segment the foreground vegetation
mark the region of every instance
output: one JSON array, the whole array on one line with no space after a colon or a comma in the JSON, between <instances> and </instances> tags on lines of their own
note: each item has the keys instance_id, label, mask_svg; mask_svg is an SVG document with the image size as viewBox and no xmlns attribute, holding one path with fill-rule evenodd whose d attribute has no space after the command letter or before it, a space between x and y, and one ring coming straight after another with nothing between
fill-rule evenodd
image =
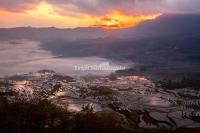
<instances>
[{"instance_id":1,"label":"foreground vegetation","mask_svg":"<svg viewBox=\"0 0 200 133\"><path fill-rule=\"evenodd\" d=\"M128 121L124 116L118 113L109 111L99 112L93 112L92 107L88 105L89 106L84 106L82 111L78 113L71 113L50 103L49 101L45 100L41 100L23 101L19 100L15 102L8 102L5 98L1 97L0 100L0 131L3 133L62 133L112 133L144 133L165 133L172 132L167 130L161 129L145 129L137 127L132 127ZM200 131L200 129L184 129L180 128L173 132L179 132L177 133L188 132L192 132L196 133Z\"/></svg>"}]
</instances>

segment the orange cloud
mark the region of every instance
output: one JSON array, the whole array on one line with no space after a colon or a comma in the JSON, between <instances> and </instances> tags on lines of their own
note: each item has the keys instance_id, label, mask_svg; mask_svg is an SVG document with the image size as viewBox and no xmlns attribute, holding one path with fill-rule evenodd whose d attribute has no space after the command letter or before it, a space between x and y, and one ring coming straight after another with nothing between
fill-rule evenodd
<instances>
[{"instance_id":1,"label":"orange cloud","mask_svg":"<svg viewBox=\"0 0 200 133\"><path fill-rule=\"evenodd\" d=\"M139 23L143 21L148 20L154 19L159 16L163 14L159 13L151 14L142 14L138 15L132 14L134 15L124 13L117 10L114 10L110 12L104 16L97 19L96 22L95 26L100 26L106 29L110 29L123 28L127 28L133 26L134 26Z\"/></svg>"},{"instance_id":2,"label":"orange cloud","mask_svg":"<svg viewBox=\"0 0 200 133\"><path fill-rule=\"evenodd\" d=\"M69 16L62 15L57 12L56 11L54 6L46 2L40 2L35 8L22 12L14 12L6 10L0 10L0 15L5 17L1 17L0 20L0 27L19 27L24 26L43 27L49 27L53 26L61 28L72 27L80 27L89 26L91 23L91 17L90 17L86 14L82 14L82 16L81 18Z\"/></svg>"}]
</instances>

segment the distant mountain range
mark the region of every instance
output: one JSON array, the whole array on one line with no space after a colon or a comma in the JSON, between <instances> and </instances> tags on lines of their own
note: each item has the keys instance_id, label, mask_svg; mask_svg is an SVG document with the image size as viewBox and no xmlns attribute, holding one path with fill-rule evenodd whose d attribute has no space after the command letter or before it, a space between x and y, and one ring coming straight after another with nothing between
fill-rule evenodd
<instances>
[{"instance_id":1,"label":"distant mountain range","mask_svg":"<svg viewBox=\"0 0 200 133\"><path fill-rule=\"evenodd\" d=\"M192 36L196 35L200 35L200 24L199 26L200 20L200 15L194 14L191 14L187 15L163 15L154 20L149 20L141 23L134 27L127 29L123 31L122 32L127 36L133 35L138 37L142 37L147 36L147 37L154 36L156 37L161 36L174 36L181 35L186 36L191 34Z\"/></svg>"},{"instance_id":2,"label":"distant mountain range","mask_svg":"<svg viewBox=\"0 0 200 133\"><path fill-rule=\"evenodd\" d=\"M8 40L13 39L29 39L38 40L59 39L71 40L80 39L91 39L109 37L127 38L128 37L134 38L139 37L148 37L169 36L174 36L178 35L189 36L195 36L193 35L199 36L200 34L200 24L199 26L200 20L200 15L195 14L191 14L187 15L163 15L153 20L148 20L141 23L133 27L125 29L111 30L106 30L102 28L94 27L77 28L71 29L69 28L61 29L53 27L41 28L26 27L8 28L0 28L0 39Z\"/></svg>"},{"instance_id":3,"label":"distant mountain range","mask_svg":"<svg viewBox=\"0 0 200 133\"><path fill-rule=\"evenodd\" d=\"M58 29L53 27L49 28L34 28L30 27L12 28L8 29L2 28L0 30L0 40L27 39L34 40L42 42L42 47L50 51L56 55L61 55L64 57L73 57L94 56L98 56L118 60L129 60L143 64L148 67L167 68L183 68L195 68L196 72L200 70L196 68L200 68L200 24L200 15L187 14L189 15L165 15L161 16L156 19L143 22L134 27L126 29L111 30L107 30L100 28L96 28L90 27L86 28L66 29Z\"/></svg>"},{"instance_id":4,"label":"distant mountain range","mask_svg":"<svg viewBox=\"0 0 200 133\"><path fill-rule=\"evenodd\" d=\"M29 39L34 40L45 41L51 39L64 39L71 40L78 39L83 38L81 39L95 38L101 36L106 36L107 31L101 28L89 28L91 27L85 28L80 28L70 29L68 28L64 29L60 29L53 27L42 28L24 27L19 27L15 28L0 28L0 38L1 40L20 39Z\"/></svg>"}]
</instances>

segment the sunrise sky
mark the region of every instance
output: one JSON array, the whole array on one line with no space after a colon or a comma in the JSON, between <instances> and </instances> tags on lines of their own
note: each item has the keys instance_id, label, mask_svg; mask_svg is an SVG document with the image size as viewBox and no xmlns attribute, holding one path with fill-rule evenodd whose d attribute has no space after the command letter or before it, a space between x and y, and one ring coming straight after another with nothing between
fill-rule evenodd
<instances>
[{"instance_id":1,"label":"sunrise sky","mask_svg":"<svg viewBox=\"0 0 200 133\"><path fill-rule=\"evenodd\" d=\"M63 28L74 27L84 27L93 26L102 27L108 29L125 28L133 26L145 20L154 19L159 16L166 13L180 13L184 14L189 13L200 13L200 0L0 0L0 27L19 27L23 26L44 27L49 27L51 26Z\"/></svg>"}]
</instances>

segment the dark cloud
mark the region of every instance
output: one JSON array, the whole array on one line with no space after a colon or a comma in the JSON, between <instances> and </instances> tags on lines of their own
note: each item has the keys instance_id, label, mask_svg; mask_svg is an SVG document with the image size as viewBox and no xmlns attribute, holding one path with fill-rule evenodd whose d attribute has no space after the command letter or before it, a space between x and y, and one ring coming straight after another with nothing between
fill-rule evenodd
<instances>
[{"instance_id":1,"label":"dark cloud","mask_svg":"<svg viewBox=\"0 0 200 133\"><path fill-rule=\"evenodd\" d=\"M19 12L33 8L34 8L34 6L38 3L42 1L40 0L0 0L0 8L1 8L11 11L15 12Z\"/></svg>"},{"instance_id":2,"label":"dark cloud","mask_svg":"<svg viewBox=\"0 0 200 133\"><path fill-rule=\"evenodd\" d=\"M108 17L104 17L100 19L103 21L111 22L110 21L120 22L120 20L114 19Z\"/></svg>"},{"instance_id":3,"label":"dark cloud","mask_svg":"<svg viewBox=\"0 0 200 133\"><path fill-rule=\"evenodd\" d=\"M199 13L200 11L200 0L167 0L166 10L168 10L168 12L183 13Z\"/></svg>"},{"instance_id":4,"label":"dark cloud","mask_svg":"<svg viewBox=\"0 0 200 133\"><path fill-rule=\"evenodd\" d=\"M109 11L115 9L122 10L128 13L145 13L162 12L167 13L165 12L176 13L188 13L199 12L200 10L200 0L0 0L0 7L11 11L20 11L27 10L34 7L38 2L45 1L55 6L57 11L62 14L72 14L73 16L73 11L75 14L80 13L85 13L89 14L98 15L104 14Z\"/></svg>"},{"instance_id":5,"label":"dark cloud","mask_svg":"<svg viewBox=\"0 0 200 133\"><path fill-rule=\"evenodd\" d=\"M110 10L118 8L123 7L124 4L126 3L133 4L134 0L59 0L59 2L56 0L49 0L47 1L55 5L62 7L64 5L72 5L76 6L78 11L84 12L86 13L98 15L99 14L104 14L106 12L110 11Z\"/></svg>"},{"instance_id":6,"label":"dark cloud","mask_svg":"<svg viewBox=\"0 0 200 133\"><path fill-rule=\"evenodd\" d=\"M152 13L156 12L171 13L184 13L199 12L200 10L200 0L45 0L53 4L61 7L64 5L73 5L76 7L77 11L92 14L99 15L104 14L109 11L115 9L122 10L128 13Z\"/></svg>"}]
</instances>

